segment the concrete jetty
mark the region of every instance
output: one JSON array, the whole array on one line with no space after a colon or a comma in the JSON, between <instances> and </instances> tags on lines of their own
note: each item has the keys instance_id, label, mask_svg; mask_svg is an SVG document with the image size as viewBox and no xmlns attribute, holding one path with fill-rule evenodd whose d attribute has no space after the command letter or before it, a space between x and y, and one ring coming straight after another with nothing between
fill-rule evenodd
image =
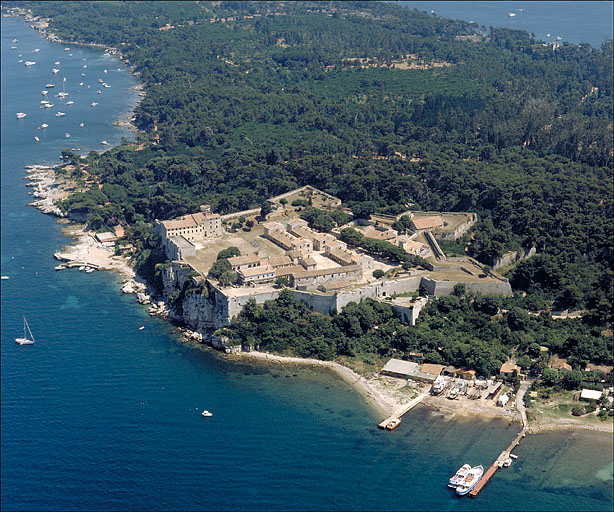
<instances>
[{"instance_id":1,"label":"concrete jetty","mask_svg":"<svg viewBox=\"0 0 614 512\"><path fill-rule=\"evenodd\" d=\"M419 403L430 393L424 392L409 402L393 412L393 414L378 424L379 428L385 429L387 424L388 424L395 419L400 418Z\"/></svg>"},{"instance_id":2,"label":"concrete jetty","mask_svg":"<svg viewBox=\"0 0 614 512\"><path fill-rule=\"evenodd\" d=\"M496 471L504 466L505 460L509 458L513 449L519 444L521 439L525 437L527 432L529 429L529 424L523 400L524 395L529 387L529 383L525 381L521 385L516 397L516 405L521 414L523 423L523 428L506 449L502 451L495 461L481 478L474 488L470 491L469 496L476 497L482 489L488 482L496 472Z\"/></svg>"}]
</instances>

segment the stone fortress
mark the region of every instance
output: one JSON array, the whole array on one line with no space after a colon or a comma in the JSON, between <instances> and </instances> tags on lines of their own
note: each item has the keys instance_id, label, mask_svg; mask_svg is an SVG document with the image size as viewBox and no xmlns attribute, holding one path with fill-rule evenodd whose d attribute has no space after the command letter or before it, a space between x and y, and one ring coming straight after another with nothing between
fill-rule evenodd
<instances>
[{"instance_id":1,"label":"stone fortress","mask_svg":"<svg viewBox=\"0 0 614 512\"><path fill-rule=\"evenodd\" d=\"M206 282L207 293L191 293L183 299L181 320L194 330L205 334L227 325L251 299L260 304L277 297L282 288L274 283L281 278L297 297L306 302L317 312L326 313L341 309L350 302L357 302L368 297L388 303L403 320L413 325L428 298L415 296L422 286L431 297L449 295L456 284L463 283L468 292L510 296L512 291L508 281L492 273L484 273L480 264L469 258L455 258L449 262L436 240L454 240L465 234L477 220L477 214L410 211L397 216L373 215L370 221L358 220L324 234L313 230L300 217L301 205L309 204L326 211L341 210L352 213L341 205L342 201L309 186L269 199L273 209L265 222L259 222L260 208L226 215L211 214L209 206L202 205L199 212L176 219L156 222L155 229L171 263L162 274L166 297L183 287L186 280L191 280L194 286ZM425 259L430 270L415 269L404 270L379 257L373 257L360 249L352 250L337 237L343 227L352 227L367 237L390 242L404 249L408 254ZM207 275L219 252L231 246L238 247L242 255L228 258L231 267L239 276L239 284L223 287ZM410 215L413 233L401 235L390 226L400 215ZM377 269L383 271L384 277L377 279L372 274ZM245 227L236 228L238 219L248 222Z\"/></svg>"}]
</instances>

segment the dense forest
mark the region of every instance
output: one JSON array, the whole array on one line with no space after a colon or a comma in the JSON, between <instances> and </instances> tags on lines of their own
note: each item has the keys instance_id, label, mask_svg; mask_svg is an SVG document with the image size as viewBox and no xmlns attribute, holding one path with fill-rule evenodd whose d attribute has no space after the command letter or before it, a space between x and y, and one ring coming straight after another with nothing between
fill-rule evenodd
<instances>
[{"instance_id":1,"label":"dense forest","mask_svg":"<svg viewBox=\"0 0 614 512\"><path fill-rule=\"evenodd\" d=\"M194 211L202 202L211 204L215 212L226 213L260 206L265 198L307 183L339 197L352 208L395 214L411 209L478 212L480 221L467 238L467 253L488 265L508 250L535 247L538 255L517 265L509 274L519 307L537 310L552 307L588 310L583 326L612 327L613 243L612 40L595 49L588 44L549 46L523 32L445 19L390 3L342 2L15 2L50 20L49 30L65 40L102 44L119 49L148 93L136 110L137 139L101 154L93 152L84 160L65 150L62 158L76 165L73 175L84 188L60 205L72 218L85 219L93 229L106 229L118 223L125 225L145 264L156 250L150 222Z\"/></svg>"}]
</instances>

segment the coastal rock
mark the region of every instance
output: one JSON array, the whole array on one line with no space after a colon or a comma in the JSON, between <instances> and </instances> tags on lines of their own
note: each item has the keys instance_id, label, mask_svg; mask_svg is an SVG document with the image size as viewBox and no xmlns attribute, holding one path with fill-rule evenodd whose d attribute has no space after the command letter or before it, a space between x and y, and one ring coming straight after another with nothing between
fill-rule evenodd
<instances>
[{"instance_id":1,"label":"coastal rock","mask_svg":"<svg viewBox=\"0 0 614 512\"><path fill-rule=\"evenodd\" d=\"M129 281L123 285L121 289L122 293L127 294L131 294L135 293L135 290L133 286L133 282L131 281Z\"/></svg>"}]
</instances>

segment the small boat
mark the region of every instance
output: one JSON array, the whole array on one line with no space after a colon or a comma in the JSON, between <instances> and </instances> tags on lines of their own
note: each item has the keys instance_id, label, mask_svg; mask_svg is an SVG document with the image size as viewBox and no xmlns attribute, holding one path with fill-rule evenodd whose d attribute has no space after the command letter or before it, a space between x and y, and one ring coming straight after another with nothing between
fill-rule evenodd
<instances>
[{"instance_id":1,"label":"small boat","mask_svg":"<svg viewBox=\"0 0 614 512\"><path fill-rule=\"evenodd\" d=\"M104 145L110 145L107 141L103 140L101 143Z\"/></svg>"},{"instance_id":2,"label":"small boat","mask_svg":"<svg viewBox=\"0 0 614 512\"><path fill-rule=\"evenodd\" d=\"M87 69L87 65L85 65L84 64L83 69Z\"/></svg>"},{"instance_id":3,"label":"small boat","mask_svg":"<svg viewBox=\"0 0 614 512\"><path fill-rule=\"evenodd\" d=\"M55 86L54 84L50 83L49 83L44 87L49 88L54 88Z\"/></svg>"},{"instance_id":4,"label":"small boat","mask_svg":"<svg viewBox=\"0 0 614 512\"><path fill-rule=\"evenodd\" d=\"M97 94L101 94L103 93L99 90L98 89Z\"/></svg>"},{"instance_id":5,"label":"small boat","mask_svg":"<svg viewBox=\"0 0 614 512\"><path fill-rule=\"evenodd\" d=\"M37 48L32 51L35 53L37 53L41 50Z\"/></svg>"},{"instance_id":6,"label":"small boat","mask_svg":"<svg viewBox=\"0 0 614 512\"><path fill-rule=\"evenodd\" d=\"M11 50L15 50L18 48L15 46L11 46L10 48Z\"/></svg>"},{"instance_id":7,"label":"small boat","mask_svg":"<svg viewBox=\"0 0 614 512\"><path fill-rule=\"evenodd\" d=\"M503 463L503 467L510 467L512 462L512 459L508 457Z\"/></svg>"},{"instance_id":8,"label":"small boat","mask_svg":"<svg viewBox=\"0 0 614 512\"><path fill-rule=\"evenodd\" d=\"M47 103L42 105L44 106L42 107L47 108L51 108L55 105L51 103Z\"/></svg>"},{"instance_id":9,"label":"small boat","mask_svg":"<svg viewBox=\"0 0 614 512\"><path fill-rule=\"evenodd\" d=\"M103 80L101 79L97 80L100 82L98 83L103 83Z\"/></svg>"},{"instance_id":10,"label":"small boat","mask_svg":"<svg viewBox=\"0 0 614 512\"><path fill-rule=\"evenodd\" d=\"M18 57L21 58L22 56L22 54L18 54Z\"/></svg>"},{"instance_id":11,"label":"small boat","mask_svg":"<svg viewBox=\"0 0 614 512\"><path fill-rule=\"evenodd\" d=\"M514 17L517 15L514 13L510 13L509 12L508 17Z\"/></svg>"},{"instance_id":12,"label":"small boat","mask_svg":"<svg viewBox=\"0 0 614 512\"><path fill-rule=\"evenodd\" d=\"M44 90L42 91L41 92L42 95L47 95L48 93L48 91Z\"/></svg>"},{"instance_id":13,"label":"small boat","mask_svg":"<svg viewBox=\"0 0 614 512\"><path fill-rule=\"evenodd\" d=\"M143 326L139 327L140 332L142 330L144 330L144 328L146 327Z\"/></svg>"},{"instance_id":14,"label":"small boat","mask_svg":"<svg viewBox=\"0 0 614 512\"><path fill-rule=\"evenodd\" d=\"M108 88L112 87L111 86L105 83L103 83L103 87Z\"/></svg>"},{"instance_id":15,"label":"small boat","mask_svg":"<svg viewBox=\"0 0 614 512\"><path fill-rule=\"evenodd\" d=\"M69 93L65 92L60 92L62 93L58 93L57 96L61 98L65 97L69 95Z\"/></svg>"},{"instance_id":16,"label":"small boat","mask_svg":"<svg viewBox=\"0 0 614 512\"><path fill-rule=\"evenodd\" d=\"M8 276L4 275L6 276L1 276L0 279L4 280L8 280L9 278L9 276Z\"/></svg>"},{"instance_id":17,"label":"small boat","mask_svg":"<svg viewBox=\"0 0 614 512\"><path fill-rule=\"evenodd\" d=\"M32 66L36 64L36 62L34 61L26 61L25 64L27 66Z\"/></svg>"},{"instance_id":18,"label":"small boat","mask_svg":"<svg viewBox=\"0 0 614 512\"><path fill-rule=\"evenodd\" d=\"M81 271L85 270L85 266L80 266L79 269Z\"/></svg>"},{"instance_id":19,"label":"small boat","mask_svg":"<svg viewBox=\"0 0 614 512\"><path fill-rule=\"evenodd\" d=\"M42 126L40 127L44 129L48 127L48 124L45 123L41 125Z\"/></svg>"},{"instance_id":20,"label":"small boat","mask_svg":"<svg viewBox=\"0 0 614 512\"><path fill-rule=\"evenodd\" d=\"M16 113L16 118L18 119L22 119L26 117L28 115L26 114L21 112L17 112L19 113Z\"/></svg>"},{"instance_id":21,"label":"small boat","mask_svg":"<svg viewBox=\"0 0 614 512\"><path fill-rule=\"evenodd\" d=\"M210 411L206 410L205 410L200 414L204 417L212 417L213 415Z\"/></svg>"},{"instance_id":22,"label":"small boat","mask_svg":"<svg viewBox=\"0 0 614 512\"><path fill-rule=\"evenodd\" d=\"M459 495L466 495L472 490L482 477L484 471L482 465L471 468L468 473L458 484L456 488L456 493Z\"/></svg>"},{"instance_id":23,"label":"small boat","mask_svg":"<svg viewBox=\"0 0 614 512\"><path fill-rule=\"evenodd\" d=\"M459 483L463 480L471 468L470 464L465 464L458 469L454 476L450 478L448 483L448 487L455 488L457 487Z\"/></svg>"},{"instance_id":24,"label":"small boat","mask_svg":"<svg viewBox=\"0 0 614 512\"><path fill-rule=\"evenodd\" d=\"M400 418L396 418L392 420L385 426L386 430L392 430L396 428L401 423L401 419Z\"/></svg>"},{"instance_id":25,"label":"small boat","mask_svg":"<svg viewBox=\"0 0 614 512\"><path fill-rule=\"evenodd\" d=\"M52 71L53 74L55 74L59 72L59 69L55 68L53 68Z\"/></svg>"},{"instance_id":26,"label":"small boat","mask_svg":"<svg viewBox=\"0 0 614 512\"><path fill-rule=\"evenodd\" d=\"M84 123L80 123L79 127L80 125L80 127L84 127Z\"/></svg>"},{"instance_id":27,"label":"small boat","mask_svg":"<svg viewBox=\"0 0 614 512\"><path fill-rule=\"evenodd\" d=\"M65 137L68 138L70 138L70 133L66 132L68 133L65 133Z\"/></svg>"},{"instance_id":28,"label":"small boat","mask_svg":"<svg viewBox=\"0 0 614 512\"><path fill-rule=\"evenodd\" d=\"M74 101L70 100L64 104L69 105L75 104L74 103Z\"/></svg>"},{"instance_id":29,"label":"small boat","mask_svg":"<svg viewBox=\"0 0 614 512\"><path fill-rule=\"evenodd\" d=\"M18 41L16 38L11 41L14 43L18 42Z\"/></svg>"},{"instance_id":30,"label":"small boat","mask_svg":"<svg viewBox=\"0 0 614 512\"><path fill-rule=\"evenodd\" d=\"M39 142L40 140L38 136L35 136L34 138L36 142Z\"/></svg>"},{"instance_id":31,"label":"small boat","mask_svg":"<svg viewBox=\"0 0 614 512\"><path fill-rule=\"evenodd\" d=\"M65 265L61 264L59 265L54 267L56 271L57 270L63 270L67 267Z\"/></svg>"},{"instance_id":32,"label":"small boat","mask_svg":"<svg viewBox=\"0 0 614 512\"><path fill-rule=\"evenodd\" d=\"M91 103L92 108L93 107L95 107L99 104L96 102L95 102Z\"/></svg>"},{"instance_id":33,"label":"small boat","mask_svg":"<svg viewBox=\"0 0 614 512\"><path fill-rule=\"evenodd\" d=\"M60 117L65 116L65 113L61 112L57 112L55 115L56 117Z\"/></svg>"},{"instance_id":34,"label":"small boat","mask_svg":"<svg viewBox=\"0 0 614 512\"><path fill-rule=\"evenodd\" d=\"M83 86L83 84L85 83L81 82L80 81L79 86Z\"/></svg>"},{"instance_id":35,"label":"small boat","mask_svg":"<svg viewBox=\"0 0 614 512\"><path fill-rule=\"evenodd\" d=\"M106 68L105 70L102 71L106 74L107 72Z\"/></svg>"},{"instance_id":36,"label":"small boat","mask_svg":"<svg viewBox=\"0 0 614 512\"><path fill-rule=\"evenodd\" d=\"M85 272L87 273L91 273L95 271L95 269L90 267L86 268Z\"/></svg>"},{"instance_id":37,"label":"small boat","mask_svg":"<svg viewBox=\"0 0 614 512\"><path fill-rule=\"evenodd\" d=\"M18 63L22 63L23 61L24 60L20 59L19 58Z\"/></svg>"},{"instance_id":38,"label":"small boat","mask_svg":"<svg viewBox=\"0 0 614 512\"><path fill-rule=\"evenodd\" d=\"M70 51L70 49L71 48L68 47L64 48L64 51Z\"/></svg>"},{"instance_id":39,"label":"small boat","mask_svg":"<svg viewBox=\"0 0 614 512\"><path fill-rule=\"evenodd\" d=\"M41 100L40 103L43 104L47 104L50 102L47 100Z\"/></svg>"},{"instance_id":40,"label":"small boat","mask_svg":"<svg viewBox=\"0 0 614 512\"><path fill-rule=\"evenodd\" d=\"M24 315L23 319L24 321L24 337L22 338L16 338L15 341L20 345L33 344L35 341L33 336L26 319ZM30 337L27 336L28 332Z\"/></svg>"},{"instance_id":41,"label":"small boat","mask_svg":"<svg viewBox=\"0 0 614 512\"><path fill-rule=\"evenodd\" d=\"M54 61L54 65L60 65L60 61L56 61L55 63Z\"/></svg>"},{"instance_id":42,"label":"small boat","mask_svg":"<svg viewBox=\"0 0 614 512\"><path fill-rule=\"evenodd\" d=\"M84 77L87 75L84 73L82 73L81 76Z\"/></svg>"}]
</instances>

